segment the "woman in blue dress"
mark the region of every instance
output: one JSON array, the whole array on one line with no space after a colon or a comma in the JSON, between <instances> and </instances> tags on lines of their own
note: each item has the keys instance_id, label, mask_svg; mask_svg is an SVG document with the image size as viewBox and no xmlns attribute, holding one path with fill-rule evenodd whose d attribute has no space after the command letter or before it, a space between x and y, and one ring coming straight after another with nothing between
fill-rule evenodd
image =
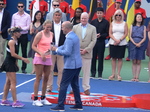
<instances>
[{"instance_id":1,"label":"woman in blue dress","mask_svg":"<svg viewBox=\"0 0 150 112\"><path fill-rule=\"evenodd\" d=\"M130 37L129 50L130 54L129 57L132 61L132 69L133 79L130 80L135 81L139 81L139 76L141 69L141 60L144 60L145 58L145 48L144 43L146 39L146 28L143 24L144 20L141 14L139 13L138 12L135 16L135 18L133 24L130 29Z\"/></svg>"}]
</instances>

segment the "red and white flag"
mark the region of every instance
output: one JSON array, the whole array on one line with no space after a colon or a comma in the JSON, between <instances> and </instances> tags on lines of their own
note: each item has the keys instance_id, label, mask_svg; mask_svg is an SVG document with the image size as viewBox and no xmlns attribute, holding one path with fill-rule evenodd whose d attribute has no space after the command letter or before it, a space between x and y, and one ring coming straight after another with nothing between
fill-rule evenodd
<instances>
[{"instance_id":1,"label":"red and white flag","mask_svg":"<svg viewBox=\"0 0 150 112\"><path fill-rule=\"evenodd\" d=\"M49 0L47 1L48 3L48 12L53 12L54 9L52 5L53 0Z\"/></svg>"},{"instance_id":2,"label":"red and white flag","mask_svg":"<svg viewBox=\"0 0 150 112\"><path fill-rule=\"evenodd\" d=\"M34 16L37 11L39 11L39 0L35 0L34 4L33 4L32 17L32 22L34 20Z\"/></svg>"}]
</instances>

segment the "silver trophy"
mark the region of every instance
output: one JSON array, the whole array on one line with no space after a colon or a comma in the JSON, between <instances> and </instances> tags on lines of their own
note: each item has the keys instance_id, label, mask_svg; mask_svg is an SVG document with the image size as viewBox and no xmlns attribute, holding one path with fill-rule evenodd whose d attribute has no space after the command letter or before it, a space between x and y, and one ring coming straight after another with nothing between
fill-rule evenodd
<instances>
[{"instance_id":1,"label":"silver trophy","mask_svg":"<svg viewBox=\"0 0 150 112\"><path fill-rule=\"evenodd\" d=\"M45 53L45 55L49 55L52 54L52 50L50 49L48 49ZM51 42L50 44L50 48L52 48L54 46L54 42Z\"/></svg>"}]
</instances>

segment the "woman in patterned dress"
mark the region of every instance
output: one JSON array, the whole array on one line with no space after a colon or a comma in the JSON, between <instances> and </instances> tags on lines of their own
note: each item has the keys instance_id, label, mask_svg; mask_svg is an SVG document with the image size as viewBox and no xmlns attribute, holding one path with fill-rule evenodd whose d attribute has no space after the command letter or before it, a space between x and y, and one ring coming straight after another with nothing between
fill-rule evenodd
<instances>
[{"instance_id":1,"label":"woman in patterned dress","mask_svg":"<svg viewBox=\"0 0 150 112\"><path fill-rule=\"evenodd\" d=\"M139 13L138 12L135 16L133 24L130 28L130 37L129 50L130 54L129 57L132 61L132 69L133 79L132 77L131 81L139 81L139 77L141 69L141 60L144 60L145 58L145 47L144 43L146 39L146 28L143 24L144 20L141 14Z\"/></svg>"}]
</instances>

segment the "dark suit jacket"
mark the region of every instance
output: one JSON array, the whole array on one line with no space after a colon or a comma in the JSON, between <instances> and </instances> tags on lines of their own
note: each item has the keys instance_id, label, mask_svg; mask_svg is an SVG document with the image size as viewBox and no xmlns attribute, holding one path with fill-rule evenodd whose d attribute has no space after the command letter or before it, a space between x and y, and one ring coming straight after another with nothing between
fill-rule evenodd
<instances>
[{"instance_id":1,"label":"dark suit jacket","mask_svg":"<svg viewBox=\"0 0 150 112\"><path fill-rule=\"evenodd\" d=\"M60 36L58 46L60 46L64 44L65 38L65 33L64 35L62 30L61 29ZM56 33L58 32L54 32L54 22L52 22L52 30L51 30L54 34ZM55 35L54 35L53 41L55 44ZM61 23L62 23L62 22L61 21Z\"/></svg>"},{"instance_id":2,"label":"dark suit jacket","mask_svg":"<svg viewBox=\"0 0 150 112\"><path fill-rule=\"evenodd\" d=\"M8 38L8 32L7 34L8 27L9 29L11 24L11 20L10 13L6 10L4 9L2 21L2 25L1 28L2 34L1 34L4 39Z\"/></svg>"}]
</instances>

